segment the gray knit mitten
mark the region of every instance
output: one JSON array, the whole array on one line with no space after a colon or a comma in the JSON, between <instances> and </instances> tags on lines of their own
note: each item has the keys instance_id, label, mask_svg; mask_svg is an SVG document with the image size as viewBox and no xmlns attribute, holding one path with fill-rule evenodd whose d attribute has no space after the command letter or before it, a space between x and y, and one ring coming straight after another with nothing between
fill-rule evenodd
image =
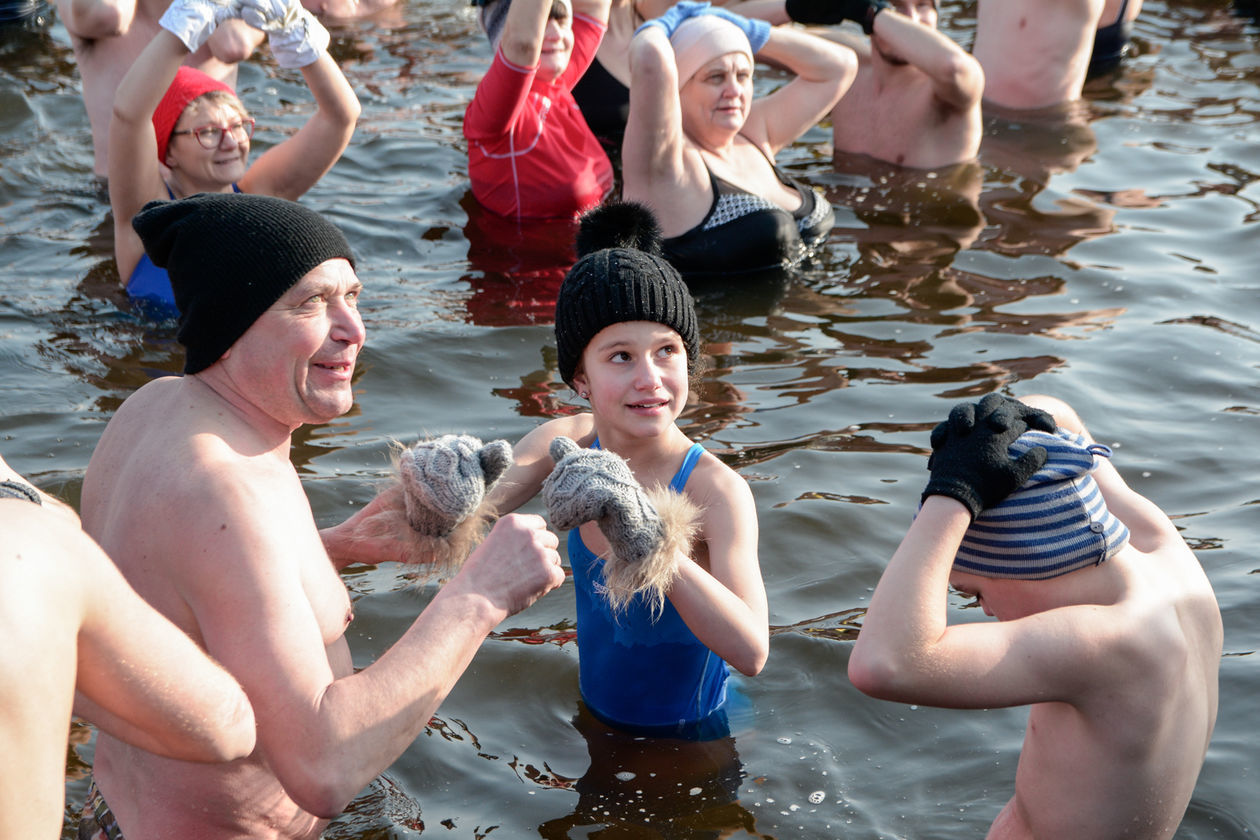
<instances>
[{"instance_id":1,"label":"gray knit mitten","mask_svg":"<svg viewBox=\"0 0 1260 840\"><path fill-rule=\"evenodd\" d=\"M399 455L399 475L404 489L407 516L412 529L429 536L443 537L451 533L457 525L475 512L481 504L485 495L498 479L513 463L512 448L508 442L499 439L483 446L481 439L466 435L445 435L436 439L420 441Z\"/></svg>"},{"instance_id":2,"label":"gray knit mitten","mask_svg":"<svg viewBox=\"0 0 1260 840\"><path fill-rule=\"evenodd\" d=\"M647 498L624 458L606 450L582 449L571 439L562 436L553 439L549 450L556 466L543 484L543 493L550 520L557 529L568 530L588 521L595 521L607 540L616 558L629 563L640 563L656 551L665 539L664 527L656 509Z\"/></svg>"}]
</instances>

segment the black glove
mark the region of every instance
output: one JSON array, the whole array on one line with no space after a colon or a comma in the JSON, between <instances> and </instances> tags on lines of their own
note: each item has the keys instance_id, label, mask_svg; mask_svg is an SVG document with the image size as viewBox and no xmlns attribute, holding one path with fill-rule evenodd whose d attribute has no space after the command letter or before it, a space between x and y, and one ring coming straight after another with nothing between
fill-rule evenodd
<instances>
[{"instance_id":1,"label":"black glove","mask_svg":"<svg viewBox=\"0 0 1260 840\"><path fill-rule=\"evenodd\" d=\"M1044 465L1048 455L1043 447L1033 447L1017 459L1012 459L1008 451L1009 445L1030 429L1053 433L1055 429L1054 419L1049 414L998 394L989 394L977 404L961 403L952 409L948 419L932 430L931 441L933 451L928 463L931 477L922 495L923 500L932 495L944 495L956 499L969 509L973 520L983 510L997 504L1026 481Z\"/></svg>"},{"instance_id":2,"label":"black glove","mask_svg":"<svg viewBox=\"0 0 1260 840\"><path fill-rule=\"evenodd\" d=\"M864 32L868 35L872 33L874 18L879 13L892 5L884 0L785 0L785 10L789 18L795 22L806 24L839 24L846 20L851 20L861 25Z\"/></svg>"}]
</instances>

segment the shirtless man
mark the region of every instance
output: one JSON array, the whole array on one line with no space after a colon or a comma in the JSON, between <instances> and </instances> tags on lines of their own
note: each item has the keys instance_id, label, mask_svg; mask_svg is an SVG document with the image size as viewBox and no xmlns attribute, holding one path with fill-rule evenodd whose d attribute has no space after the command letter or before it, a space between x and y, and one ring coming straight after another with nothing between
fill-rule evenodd
<instances>
[{"instance_id":1,"label":"shirtless man","mask_svg":"<svg viewBox=\"0 0 1260 840\"><path fill-rule=\"evenodd\" d=\"M975 406L960 404L934 433L931 475L917 516L878 583L847 669L858 689L885 700L959 708L1031 707L1012 798L993 823L988 838L1172 838L1190 800L1215 723L1223 632L1217 600L1199 563L1166 515L1126 485L1069 405L1041 396L1022 403L991 394ZM946 585L974 596L997 624L982 622L947 626Z\"/></svg>"},{"instance_id":2,"label":"shirtless man","mask_svg":"<svg viewBox=\"0 0 1260 840\"><path fill-rule=\"evenodd\" d=\"M755 0L750 0L732 8L777 24L790 20L807 24L838 24L847 19L861 24L870 37L869 42L837 29L815 29L810 31L853 48L860 62L855 80L831 112L835 152L861 154L901 166L934 169L976 158L982 132L980 109L985 77L978 62L956 43L936 30L938 16L935 0Z\"/></svg>"},{"instance_id":3,"label":"shirtless man","mask_svg":"<svg viewBox=\"0 0 1260 840\"><path fill-rule=\"evenodd\" d=\"M1100 41L1100 51L1118 57L1117 39L1127 42L1127 34L1106 28L1114 24L1131 24L1140 10L1142 0L1066 0L1050 3L1039 0L978 0L976 30L972 52L984 69L985 81L984 100L1009 109L1038 109L1078 100L1089 70L1096 36ZM1107 56L1099 54L1095 67L1105 67L1108 63Z\"/></svg>"},{"instance_id":4,"label":"shirtless man","mask_svg":"<svg viewBox=\"0 0 1260 840\"><path fill-rule=\"evenodd\" d=\"M0 767L0 837L46 840L60 836L64 815L66 749L72 710L113 735L157 753L190 762L230 761L248 755L255 743L254 718L245 694L229 673L209 659L184 633L140 599L97 545L81 529L77 516L69 507L34 488L0 458L0 580L0 666L5 678L0 684L0 751L9 758Z\"/></svg>"},{"instance_id":5,"label":"shirtless man","mask_svg":"<svg viewBox=\"0 0 1260 840\"><path fill-rule=\"evenodd\" d=\"M339 417L352 407L352 374L366 334L356 305L361 288L344 235L319 215L287 200L255 195L204 194L175 202L152 202L133 221L154 264L167 267L181 313L178 338L186 349L185 376L150 381L124 402L108 425L86 471L82 499L84 521L140 593L236 675L254 705L259 746L251 757L224 767L177 762L105 737L98 744L93 775L127 840L206 837L317 838L330 818L413 742L493 627L563 581L555 536L538 516L505 516L394 645L373 664L355 673L344 634L353 610L337 568L394 556L392 521L407 529L401 505L387 493L322 538L289 455L293 430ZM365 537L384 532L384 542Z\"/></svg>"},{"instance_id":6,"label":"shirtless man","mask_svg":"<svg viewBox=\"0 0 1260 840\"><path fill-rule=\"evenodd\" d=\"M80 75L83 97L92 131L95 175L104 182L108 175L108 134L116 87L138 55L160 31L158 23L170 0L57 0L58 13L70 38ZM204 46L186 60L186 64L197 68L235 88L236 63L249 57L266 35L239 20L228 20L216 30Z\"/></svg>"}]
</instances>

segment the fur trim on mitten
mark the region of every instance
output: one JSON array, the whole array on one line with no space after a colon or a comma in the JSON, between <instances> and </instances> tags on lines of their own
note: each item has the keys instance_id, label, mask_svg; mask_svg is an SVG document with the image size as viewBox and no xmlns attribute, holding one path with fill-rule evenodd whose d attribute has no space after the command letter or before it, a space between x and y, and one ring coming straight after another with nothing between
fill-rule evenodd
<instances>
[{"instance_id":1,"label":"fur trim on mitten","mask_svg":"<svg viewBox=\"0 0 1260 840\"><path fill-rule=\"evenodd\" d=\"M614 549L610 548L609 556L605 559L603 592L614 613L623 611L635 596L641 594L647 601L652 615L658 618L663 609L667 591L679 574L679 557L689 558L693 541L698 531L701 509L684 494L679 494L665 486L643 491L661 519L664 537L648 556L638 561L626 560L618 557Z\"/></svg>"}]
</instances>

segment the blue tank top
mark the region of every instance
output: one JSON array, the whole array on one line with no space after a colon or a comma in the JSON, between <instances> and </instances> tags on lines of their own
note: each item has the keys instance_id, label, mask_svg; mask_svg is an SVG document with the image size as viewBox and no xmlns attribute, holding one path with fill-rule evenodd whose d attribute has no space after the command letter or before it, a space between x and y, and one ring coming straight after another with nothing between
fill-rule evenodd
<instances>
[{"instance_id":1,"label":"blue tank top","mask_svg":"<svg viewBox=\"0 0 1260 840\"><path fill-rule=\"evenodd\" d=\"M156 266L146 253L141 255L140 259L127 281L126 289L128 296L144 310L146 314L157 319L173 318L179 315L172 288L166 269ZM234 193L242 192L237 185L232 184ZM171 199L176 199L167 185L167 192Z\"/></svg>"},{"instance_id":2,"label":"blue tank top","mask_svg":"<svg viewBox=\"0 0 1260 840\"><path fill-rule=\"evenodd\" d=\"M647 600L637 596L625 611L614 616L606 600L597 590L603 582L603 561L585 546L577 528L568 535L568 554L576 591L580 692L589 710L607 724L634 731L705 738L722 733L726 722L722 709L725 702L728 667L724 661L699 641L667 599L661 614L654 622ZM704 449L700 444L693 444L669 487L680 494Z\"/></svg>"}]
</instances>

